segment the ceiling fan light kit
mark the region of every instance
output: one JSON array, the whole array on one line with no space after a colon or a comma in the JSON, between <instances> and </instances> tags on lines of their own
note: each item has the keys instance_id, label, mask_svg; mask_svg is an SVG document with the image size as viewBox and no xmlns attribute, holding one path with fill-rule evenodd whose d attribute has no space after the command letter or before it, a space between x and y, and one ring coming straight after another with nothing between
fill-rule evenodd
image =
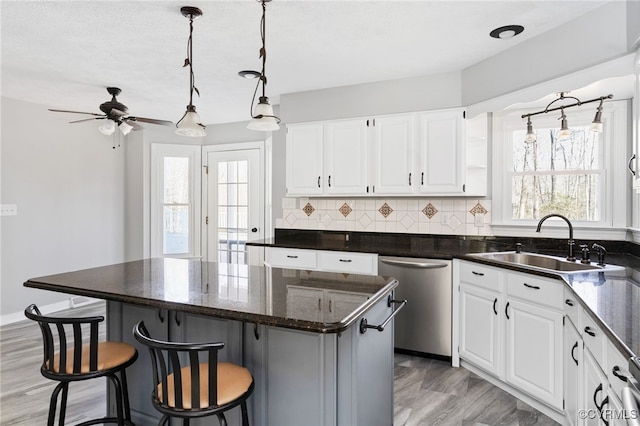
<instances>
[{"instance_id":1,"label":"ceiling fan light kit","mask_svg":"<svg viewBox=\"0 0 640 426\"><path fill-rule=\"evenodd\" d=\"M205 127L201 122L200 118L193 103L193 92L195 91L199 97L199 92L195 85L195 78L193 70L193 21L202 15L202 11L197 7L183 6L181 10L182 15L188 19L190 28L187 46L187 57L184 62L184 67L188 66L190 74L190 94L189 103L183 116L177 123L175 133L182 136L195 137L201 137L206 136Z\"/></svg>"},{"instance_id":2,"label":"ceiling fan light kit","mask_svg":"<svg viewBox=\"0 0 640 426\"><path fill-rule=\"evenodd\" d=\"M260 50L260 57L262 60L262 69L258 77L258 81L254 93L251 104L251 114L252 118L247 127L248 129L262 131L274 131L279 129L280 119L275 115L266 95L266 89L267 79L265 70L266 66L266 3L272 0L257 0L261 3L262 9L262 15L260 27L262 46ZM262 94L259 98L258 104L254 108L255 98L261 84L262 86ZM250 72L244 71L248 75L243 75L243 72L239 72L241 76L247 77Z\"/></svg>"}]
</instances>

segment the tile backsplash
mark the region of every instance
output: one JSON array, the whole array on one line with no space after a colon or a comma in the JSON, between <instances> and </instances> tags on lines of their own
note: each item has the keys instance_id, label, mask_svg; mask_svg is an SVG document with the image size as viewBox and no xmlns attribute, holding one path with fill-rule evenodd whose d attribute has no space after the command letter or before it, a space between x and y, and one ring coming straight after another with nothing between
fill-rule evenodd
<instances>
[{"instance_id":1,"label":"tile backsplash","mask_svg":"<svg viewBox=\"0 0 640 426\"><path fill-rule=\"evenodd\" d=\"M283 217L276 219L276 227L286 229L304 229L412 233L459 235L491 235L491 200L483 199L458 199L408 198L376 199L370 198L346 199L302 198L294 199L288 198L283 200Z\"/></svg>"}]
</instances>

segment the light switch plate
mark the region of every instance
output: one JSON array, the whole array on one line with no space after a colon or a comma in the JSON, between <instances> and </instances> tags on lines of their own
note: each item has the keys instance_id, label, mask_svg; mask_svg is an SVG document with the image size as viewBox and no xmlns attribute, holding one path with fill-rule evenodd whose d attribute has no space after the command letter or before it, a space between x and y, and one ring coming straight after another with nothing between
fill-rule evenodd
<instances>
[{"instance_id":1,"label":"light switch plate","mask_svg":"<svg viewBox=\"0 0 640 426\"><path fill-rule=\"evenodd\" d=\"M0 216L13 216L17 215L17 205L15 204L3 204L1 205L0 206Z\"/></svg>"}]
</instances>

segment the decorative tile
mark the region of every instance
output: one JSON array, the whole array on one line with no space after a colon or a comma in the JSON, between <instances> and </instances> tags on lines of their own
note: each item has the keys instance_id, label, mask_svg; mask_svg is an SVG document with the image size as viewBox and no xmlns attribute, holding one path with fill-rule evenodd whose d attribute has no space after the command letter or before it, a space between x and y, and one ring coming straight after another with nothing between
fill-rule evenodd
<instances>
[{"instance_id":1,"label":"decorative tile","mask_svg":"<svg viewBox=\"0 0 640 426\"><path fill-rule=\"evenodd\" d=\"M415 222L411 216L407 214L401 219L399 223L406 229L404 230L408 230Z\"/></svg>"},{"instance_id":2,"label":"decorative tile","mask_svg":"<svg viewBox=\"0 0 640 426\"><path fill-rule=\"evenodd\" d=\"M367 228L373 221L367 214L363 214L358 220L359 223L365 228Z\"/></svg>"},{"instance_id":3,"label":"decorative tile","mask_svg":"<svg viewBox=\"0 0 640 426\"><path fill-rule=\"evenodd\" d=\"M429 203L422 209L422 213L423 213L430 219L432 219L438 212L438 211L433 204Z\"/></svg>"},{"instance_id":4,"label":"decorative tile","mask_svg":"<svg viewBox=\"0 0 640 426\"><path fill-rule=\"evenodd\" d=\"M489 212L479 203L477 203L470 211L471 214L475 216L477 214L485 214Z\"/></svg>"},{"instance_id":5,"label":"decorative tile","mask_svg":"<svg viewBox=\"0 0 640 426\"><path fill-rule=\"evenodd\" d=\"M353 211L351 207L346 203L345 203L338 209L343 216L346 217Z\"/></svg>"},{"instance_id":6,"label":"decorative tile","mask_svg":"<svg viewBox=\"0 0 640 426\"><path fill-rule=\"evenodd\" d=\"M455 231L459 226L463 224L464 223L454 215L451 215L448 220L446 224L451 230Z\"/></svg>"},{"instance_id":7,"label":"decorative tile","mask_svg":"<svg viewBox=\"0 0 640 426\"><path fill-rule=\"evenodd\" d=\"M393 209L385 202L378 210L383 217L386 218L393 212Z\"/></svg>"},{"instance_id":8,"label":"decorative tile","mask_svg":"<svg viewBox=\"0 0 640 426\"><path fill-rule=\"evenodd\" d=\"M289 213L285 218L286 222L290 225L293 225L296 221L297 219L293 213Z\"/></svg>"},{"instance_id":9,"label":"decorative tile","mask_svg":"<svg viewBox=\"0 0 640 426\"><path fill-rule=\"evenodd\" d=\"M302 210L306 213L307 216L310 216L315 210L315 208L309 203L307 203L303 208Z\"/></svg>"}]
</instances>

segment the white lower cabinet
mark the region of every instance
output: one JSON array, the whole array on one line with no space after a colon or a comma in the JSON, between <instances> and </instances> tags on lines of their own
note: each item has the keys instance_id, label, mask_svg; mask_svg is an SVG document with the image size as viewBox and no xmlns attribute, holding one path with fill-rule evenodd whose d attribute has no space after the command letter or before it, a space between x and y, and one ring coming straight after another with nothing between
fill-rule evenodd
<instances>
[{"instance_id":1,"label":"white lower cabinet","mask_svg":"<svg viewBox=\"0 0 640 426\"><path fill-rule=\"evenodd\" d=\"M563 403L562 348L563 344L562 311L557 307L562 305L563 287L561 282L463 261L455 261L460 269L459 312L459 354L461 359L500 379L511 387L561 412Z\"/></svg>"},{"instance_id":2,"label":"white lower cabinet","mask_svg":"<svg viewBox=\"0 0 640 426\"><path fill-rule=\"evenodd\" d=\"M575 426L581 423L582 420L578 418L578 410L581 409L582 403L580 391L582 385L581 368L583 364L583 341L577 329L570 320L565 320L564 346L563 351L564 380L565 416L568 426Z\"/></svg>"}]
</instances>

